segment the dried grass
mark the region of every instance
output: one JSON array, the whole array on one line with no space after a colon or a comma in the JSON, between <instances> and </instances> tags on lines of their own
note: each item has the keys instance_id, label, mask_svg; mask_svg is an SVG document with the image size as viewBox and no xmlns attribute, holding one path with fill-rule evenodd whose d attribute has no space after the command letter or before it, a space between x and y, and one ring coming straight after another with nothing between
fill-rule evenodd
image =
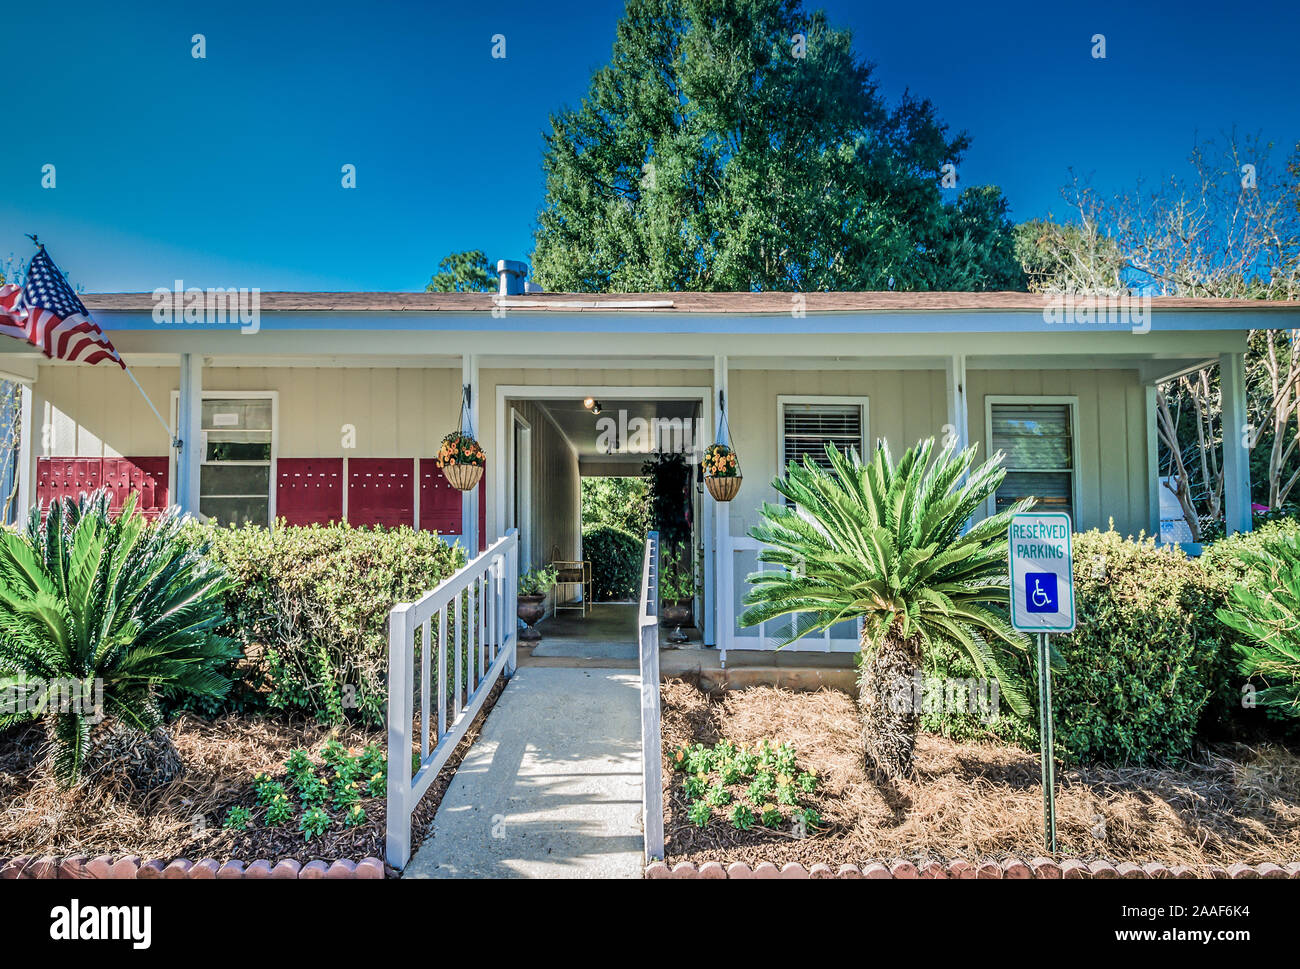
<instances>
[{"instance_id":1,"label":"dried grass","mask_svg":"<svg viewBox=\"0 0 1300 969\"><path fill-rule=\"evenodd\" d=\"M122 775L106 775L64 791L53 782L43 764L47 752L44 732L29 726L0 735L0 858L21 855L138 855L144 858L294 859L304 863L313 859L384 857L386 798L362 798L366 822L349 829L337 819L326 833L306 843L295 825L266 828L251 785L259 772L284 781L284 763L294 749L306 748L318 762L325 741L336 739L346 747L359 748L373 742L386 747L386 732L352 726L333 729L305 719L231 715L210 722L185 714L167 728L184 765L183 775L153 790L138 790ZM456 769L500 693L504 681L498 681L468 733L416 809L412 819L412 847L420 842ZM254 825L241 833L220 828L229 808L238 804L253 809Z\"/></svg>"},{"instance_id":2,"label":"dried grass","mask_svg":"<svg viewBox=\"0 0 1300 969\"><path fill-rule=\"evenodd\" d=\"M766 686L708 696L689 682L677 680L663 686L663 736L665 753L688 743L711 744L722 738L750 746L764 739L789 742L797 749L801 768L817 771L821 789L809 799L825 821L824 830L804 839L758 828L744 834L715 819L703 832L688 822L680 775L672 772L665 758L665 819L670 863L694 861L856 864L886 859L938 860L1028 857L1044 854L1038 757L1013 747L955 743L929 734L918 737L915 776L892 783L867 776L855 702L839 692L794 693ZM1300 757L1281 747L1237 747L1209 750L1196 758L1166 769L1088 767L1058 771L1058 843L1063 856L1186 865L1203 872L1213 865L1300 861Z\"/></svg>"}]
</instances>

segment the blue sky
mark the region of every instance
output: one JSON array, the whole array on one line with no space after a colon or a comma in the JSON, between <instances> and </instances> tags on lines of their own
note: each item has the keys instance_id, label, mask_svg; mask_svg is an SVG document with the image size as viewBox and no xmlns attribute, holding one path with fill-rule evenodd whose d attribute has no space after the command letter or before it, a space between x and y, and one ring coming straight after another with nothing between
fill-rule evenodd
<instances>
[{"instance_id":1,"label":"blue sky","mask_svg":"<svg viewBox=\"0 0 1300 969\"><path fill-rule=\"evenodd\" d=\"M491 258L526 258L542 193L541 136L550 112L583 96L592 69L607 61L622 3L614 0L491 3L346 2L101 3L13 4L2 20L6 48L46 53L8 59L5 149L0 155L0 255L29 253L25 232L39 232L57 261L87 291L148 290L182 278L187 285L336 290L421 290L441 257L453 249L484 248ZM1179 170L1195 137L1237 130L1266 135L1284 149L1300 139L1296 41L1300 34L1300 3L1268 0L1241 6L1192 0L1180 3L869 3L829 0L821 5L834 25L852 27L859 55L875 62L883 93L892 101L905 89L934 100L943 119L975 140L959 173L963 184L996 183L1007 193L1017 221L1061 210L1058 191L1072 166L1104 190ZM1092 34L1107 36L1107 59L1090 57ZM340 187L342 165L357 165L357 188ZM506 35L507 58L491 58L491 36ZM207 58L191 58L191 35L206 36ZM56 188L40 187L45 164L56 165Z\"/></svg>"}]
</instances>

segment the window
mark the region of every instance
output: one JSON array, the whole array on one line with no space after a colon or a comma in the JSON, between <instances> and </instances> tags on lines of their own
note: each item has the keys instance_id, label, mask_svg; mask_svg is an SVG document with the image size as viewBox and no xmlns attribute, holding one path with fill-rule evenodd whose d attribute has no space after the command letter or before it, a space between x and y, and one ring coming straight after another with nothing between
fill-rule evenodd
<instances>
[{"instance_id":1,"label":"window","mask_svg":"<svg viewBox=\"0 0 1300 969\"><path fill-rule=\"evenodd\" d=\"M1074 414L1077 402L1058 398L990 398L988 403L989 453L1004 451L1007 474L994 499L995 511L1001 511L1023 498L1032 496L1037 499L1035 511L1073 513L1075 460Z\"/></svg>"},{"instance_id":2,"label":"window","mask_svg":"<svg viewBox=\"0 0 1300 969\"><path fill-rule=\"evenodd\" d=\"M822 397L779 397L780 421L780 469L783 473L792 459L801 465L806 455L823 468L828 465L825 450L826 443L833 443L841 452L853 447L863 457L867 420L867 399L861 398Z\"/></svg>"},{"instance_id":3,"label":"window","mask_svg":"<svg viewBox=\"0 0 1300 969\"><path fill-rule=\"evenodd\" d=\"M202 438L202 459L199 484L199 512L223 524L251 523L264 526L270 524L272 491L273 433L275 403L273 395L227 395L219 393L203 395L201 416Z\"/></svg>"}]
</instances>

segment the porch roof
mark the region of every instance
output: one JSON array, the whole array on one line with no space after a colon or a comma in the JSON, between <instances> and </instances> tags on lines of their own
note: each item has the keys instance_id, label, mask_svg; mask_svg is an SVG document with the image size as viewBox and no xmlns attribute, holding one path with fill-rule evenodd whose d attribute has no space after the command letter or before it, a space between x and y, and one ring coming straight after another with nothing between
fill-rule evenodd
<instances>
[{"instance_id":1,"label":"porch roof","mask_svg":"<svg viewBox=\"0 0 1300 969\"><path fill-rule=\"evenodd\" d=\"M789 315L795 297L802 297L808 313L849 313L1042 312L1050 296L1038 293L1008 292L767 292L541 293L503 297L490 293L361 292L261 292L260 303L262 311L293 313L349 312L354 313L488 313L497 307L556 313L628 312L694 314ZM1150 300L1154 311L1234 311L1300 313L1300 302L1205 298L1157 297ZM92 312L151 312L158 303L153 292L85 294L82 300Z\"/></svg>"}]
</instances>

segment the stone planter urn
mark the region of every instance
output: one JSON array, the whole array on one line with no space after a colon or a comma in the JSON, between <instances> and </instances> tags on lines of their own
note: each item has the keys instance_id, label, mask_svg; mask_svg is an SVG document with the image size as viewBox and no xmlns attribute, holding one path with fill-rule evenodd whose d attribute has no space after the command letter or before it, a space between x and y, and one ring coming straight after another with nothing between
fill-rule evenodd
<instances>
[{"instance_id":1,"label":"stone planter urn","mask_svg":"<svg viewBox=\"0 0 1300 969\"><path fill-rule=\"evenodd\" d=\"M520 594L517 598L517 617L526 624L526 628L520 631L517 638L522 642L537 642L542 639L541 634L533 627L545 616L545 609L544 605L545 595L526 595Z\"/></svg>"},{"instance_id":2,"label":"stone planter urn","mask_svg":"<svg viewBox=\"0 0 1300 969\"><path fill-rule=\"evenodd\" d=\"M668 643L679 644L687 642L689 637L682 631L682 625L691 625L693 610L693 599L679 599L675 600L665 600L660 603L660 613L662 625L676 628L668 637Z\"/></svg>"}]
</instances>

